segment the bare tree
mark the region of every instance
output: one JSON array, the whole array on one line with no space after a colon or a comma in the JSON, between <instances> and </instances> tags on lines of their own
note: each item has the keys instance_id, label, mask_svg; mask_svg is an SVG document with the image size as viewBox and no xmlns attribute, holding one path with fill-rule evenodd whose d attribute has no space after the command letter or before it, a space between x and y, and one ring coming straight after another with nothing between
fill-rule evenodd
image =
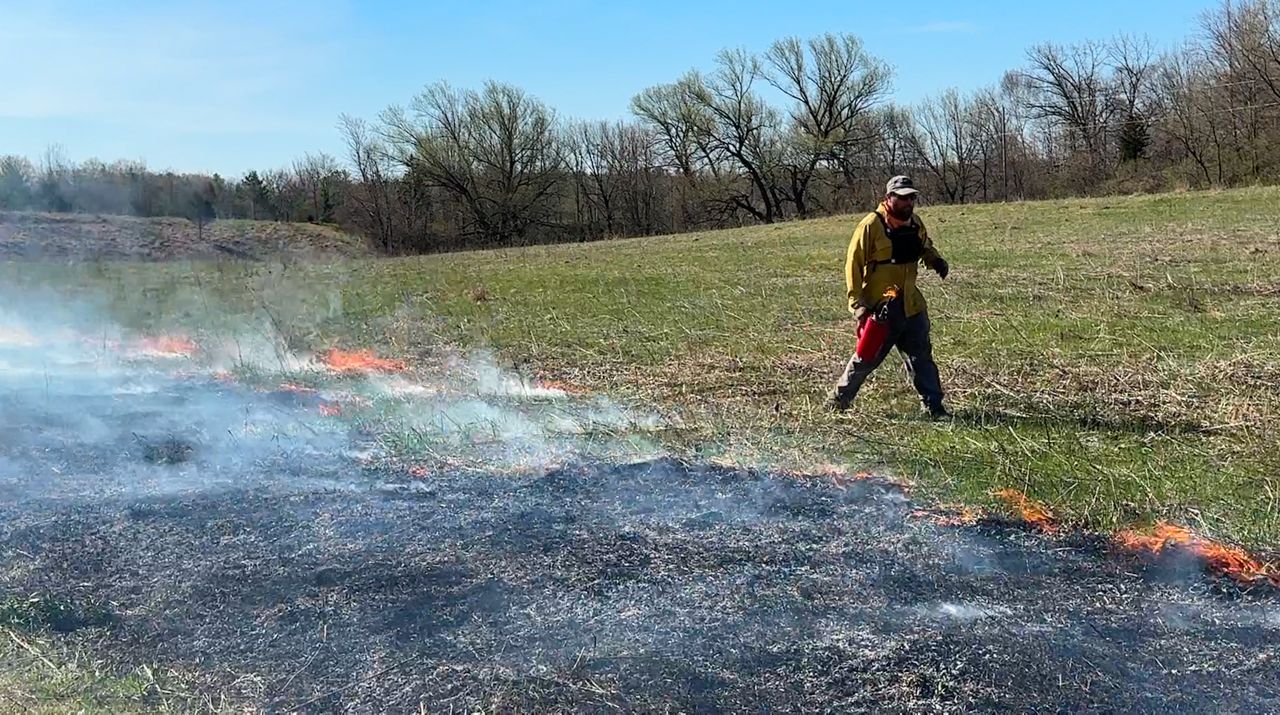
<instances>
[{"instance_id":1,"label":"bare tree","mask_svg":"<svg viewBox=\"0 0 1280 715\"><path fill-rule=\"evenodd\" d=\"M29 209L31 205L31 187L35 180L36 172L30 161L23 157L14 155L0 156L0 209L15 210Z\"/></svg>"},{"instance_id":2,"label":"bare tree","mask_svg":"<svg viewBox=\"0 0 1280 715\"><path fill-rule=\"evenodd\" d=\"M1159 124L1161 135L1194 164L1206 185L1221 184L1224 180L1220 133L1213 117L1213 78L1205 73L1207 66L1197 58L1198 48L1187 47L1163 56L1155 75L1157 106L1162 118Z\"/></svg>"},{"instance_id":3,"label":"bare tree","mask_svg":"<svg viewBox=\"0 0 1280 715\"><path fill-rule=\"evenodd\" d=\"M299 184L299 188L306 197L310 207L309 220L320 222L332 220L332 206L325 207L326 197L331 194L333 185L339 174L338 162L331 156L323 152L314 154L307 153L293 164L293 171Z\"/></svg>"},{"instance_id":4,"label":"bare tree","mask_svg":"<svg viewBox=\"0 0 1280 715\"><path fill-rule=\"evenodd\" d=\"M550 199L562 180L562 158L553 113L539 101L514 86L489 81L480 92L456 90L443 82L429 86L413 100L409 112L393 107L382 113L382 130L402 164L429 184L447 192L467 210L463 233L491 243L522 243L531 228L553 226L554 204Z\"/></svg>"},{"instance_id":5,"label":"bare tree","mask_svg":"<svg viewBox=\"0 0 1280 715\"><path fill-rule=\"evenodd\" d=\"M67 212L74 208L68 197L67 184L72 168L65 155L65 151L59 143L47 146L40 165L37 192L44 210L56 212Z\"/></svg>"},{"instance_id":6,"label":"bare tree","mask_svg":"<svg viewBox=\"0 0 1280 715\"><path fill-rule=\"evenodd\" d=\"M397 238L392 214L393 208L392 174L388 154L372 134L365 121L345 114L340 117L339 128L348 150L348 160L355 171L356 182L349 192L349 198L356 207L362 227L381 249L389 252L395 248Z\"/></svg>"},{"instance_id":7,"label":"bare tree","mask_svg":"<svg viewBox=\"0 0 1280 715\"><path fill-rule=\"evenodd\" d=\"M570 126L566 136L567 153L571 159L577 186L589 207L599 214L604 223L604 233L609 236L617 235L618 225L619 196L622 182L618 142L620 129L602 121L576 123Z\"/></svg>"},{"instance_id":8,"label":"bare tree","mask_svg":"<svg viewBox=\"0 0 1280 715\"><path fill-rule=\"evenodd\" d=\"M1107 164L1107 129L1116 106L1110 99L1105 47L1095 42L1087 42L1066 48L1050 43L1036 45L1028 52L1029 68L1017 76L1024 85L1023 96L1033 117L1048 123L1050 129L1059 131L1067 153L1084 153L1088 172L1087 180L1096 180L1102 176Z\"/></svg>"},{"instance_id":9,"label":"bare tree","mask_svg":"<svg viewBox=\"0 0 1280 715\"><path fill-rule=\"evenodd\" d=\"M282 167L263 172L262 177L270 195L274 218L278 221L291 221L299 217L299 210L305 203L303 188L297 178L289 168Z\"/></svg>"},{"instance_id":10,"label":"bare tree","mask_svg":"<svg viewBox=\"0 0 1280 715\"><path fill-rule=\"evenodd\" d=\"M1003 201L1009 194L1011 145L1016 141L1013 109L1002 95L996 90L987 88L978 91L972 101L972 123L978 148L976 168L979 175L979 190L983 201L991 200L996 195ZM998 181L999 189L994 186Z\"/></svg>"},{"instance_id":11,"label":"bare tree","mask_svg":"<svg viewBox=\"0 0 1280 715\"><path fill-rule=\"evenodd\" d=\"M644 126L633 123L620 123L615 126L615 148L614 155L615 169L622 178L621 197L624 211L629 219L628 231L633 234L648 235L658 232L658 197L660 176L658 158L654 150L656 143L654 135Z\"/></svg>"},{"instance_id":12,"label":"bare tree","mask_svg":"<svg viewBox=\"0 0 1280 715\"><path fill-rule=\"evenodd\" d=\"M653 129L659 141L665 165L688 177L692 177L696 170L700 148L698 144L698 128L706 122L689 94L678 84L672 83L647 88L631 100L631 111L646 125Z\"/></svg>"},{"instance_id":13,"label":"bare tree","mask_svg":"<svg viewBox=\"0 0 1280 715\"><path fill-rule=\"evenodd\" d=\"M1202 21L1202 27L1210 46L1223 60L1227 70L1235 81L1256 83L1267 91L1273 100L1280 100L1280 3L1275 0L1224 0L1218 12L1206 14Z\"/></svg>"},{"instance_id":14,"label":"bare tree","mask_svg":"<svg viewBox=\"0 0 1280 715\"><path fill-rule=\"evenodd\" d=\"M791 128L788 159L784 164L788 179L782 188L800 217L807 216L810 185L820 167L835 168L859 147L875 139L864 120L888 92L891 72L887 65L866 52L860 39L850 34L826 34L803 43L797 37L776 41L764 55L769 71L766 75L767 81L794 102L790 112Z\"/></svg>"},{"instance_id":15,"label":"bare tree","mask_svg":"<svg viewBox=\"0 0 1280 715\"><path fill-rule=\"evenodd\" d=\"M1280 140L1280 130L1276 121L1276 108L1280 103L1280 4L1274 0L1225 0L1217 11L1206 13L1201 22L1207 63L1214 68L1217 82L1215 97L1220 102L1219 113L1220 129L1228 135L1231 173L1254 177L1276 172L1280 161L1276 145Z\"/></svg>"},{"instance_id":16,"label":"bare tree","mask_svg":"<svg viewBox=\"0 0 1280 715\"><path fill-rule=\"evenodd\" d=\"M950 88L934 99L926 101L911 110L912 124L905 136L916 158L931 176L950 203L964 203L969 197L975 171L975 160L980 146L973 102L961 97L956 90Z\"/></svg>"},{"instance_id":17,"label":"bare tree","mask_svg":"<svg viewBox=\"0 0 1280 715\"><path fill-rule=\"evenodd\" d=\"M654 174L658 161L654 151L655 137L642 126L619 121L613 122L576 122L567 129L565 142L575 180L576 192L583 198L586 223L594 225L598 218L603 221L602 235L614 236L626 233L648 233L652 231L655 183Z\"/></svg>"},{"instance_id":18,"label":"bare tree","mask_svg":"<svg viewBox=\"0 0 1280 715\"><path fill-rule=\"evenodd\" d=\"M1108 56L1112 72L1111 77L1113 112L1120 122L1117 138L1120 159L1125 162L1142 158L1150 141L1150 130L1157 68L1155 48L1150 39L1121 35L1113 40L1108 47Z\"/></svg>"},{"instance_id":19,"label":"bare tree","mask_svg":"<svg viewBox=\"0 0 1280 715\"><path fill-rule=\"evenodd\" d=\"M784 159L784 147L780 130L780 115L755 92L755 84L763 76L763 67L759 59L741 50L726 50L717 55L717 69L707 76L692 72L682 85L696 105L702 109L704 122L696 130L705 136L712 165L724 157L745 180L740 186L737 181L729 185L726 202L767 224L784 217L777 178Z\"/></svg>"},{"instance_id":20,"label":"bare tree","mask_svg":"<svg viewBox=\"0 0 1280 715\"><path fill-rule=\"evenodd\" d=\"M679 81L647 88L631 100L631 111L654 137L658 161L655 166L674 173L678 177L668 183L674 192L673 202L677 212L672 223L676 229L685 229L702 223L700 194L705 190L717 194L716 186L724 182L722 175L723 161L710 144L711 136L706 129L712 121L707 110L697 100L691 87L695 78L687 75Z\"/></svg>"}]
</instances>

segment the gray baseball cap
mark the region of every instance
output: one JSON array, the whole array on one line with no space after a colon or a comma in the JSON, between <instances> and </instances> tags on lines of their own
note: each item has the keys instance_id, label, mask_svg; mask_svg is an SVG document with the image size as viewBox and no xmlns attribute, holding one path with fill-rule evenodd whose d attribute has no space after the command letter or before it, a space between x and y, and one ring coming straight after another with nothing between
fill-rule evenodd
<instances>
[{"instance_id":1,"label":"gray baseball cap","mask_svg":"<svg viewBox=\"0 0 1280 715\"><path fill-rule=\"evenodd\" d=\"M886 194L907 195L914 195L919 193L914 186L913 180L908 176L902 175L898 175L889 180L886 187Z\"/></svg>"}]
</instances>

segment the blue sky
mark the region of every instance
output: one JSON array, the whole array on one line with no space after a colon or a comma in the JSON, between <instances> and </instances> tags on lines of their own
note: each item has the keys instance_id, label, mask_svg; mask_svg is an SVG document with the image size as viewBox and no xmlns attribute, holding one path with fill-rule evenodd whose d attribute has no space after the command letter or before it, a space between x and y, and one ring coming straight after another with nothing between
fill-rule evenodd
<instances>
[{"instance_id":1,"label":"blue sky","mask_svg":"<svg viewBox=\"0 0 1280 715\"><path fill-rule=\"evenodd\" d=\"M343 150L335 124L340 112L369 118L391 103L407 103L422 86L443 78L460 87L477 87L489 78L514 83L537 96L566 117L608 119L626 116L629 98L647 86L676 79L690 68L709 68L717 51L728 46L760 51L780 37L850 31L862 37L871 52L895 67L894 99L910 103L949 87L973 89L996 82L1004 70L1021 65L1027 47L1046 40L1064 43L1107 38L1121 32L1147 35L1165 48L1192 36L1205 9L1219 6L1217 0L1075 0L1071 2L829 2L673 1L620 3L571 0L516 2L270 2L23 2L0 0L0 150L36 158L56 142L70 159L142 159L152 168L240 175L249 169L280 168L307 151L326 151L340 158Z\"/></svg>"}]
</instances>

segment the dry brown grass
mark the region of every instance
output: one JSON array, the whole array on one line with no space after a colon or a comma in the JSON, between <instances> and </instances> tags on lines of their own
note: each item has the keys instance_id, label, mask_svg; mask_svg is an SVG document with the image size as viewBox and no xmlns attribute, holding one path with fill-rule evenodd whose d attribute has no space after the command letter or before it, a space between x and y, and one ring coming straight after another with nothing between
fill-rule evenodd
<instances>
[{"instance_id":1,"label":"dry brown grass","mask_svg":"<svg viewBox=\"0 0 1280 715\"><path fill-rule=\"evenodd\" d=\"M18 212L0 212L0 258L165 260L222 257L256 259L271 256L357 256L369 253L361 240L328 226L313 224L239 220L214 221L201 229L190 220L170 217L139 218L123 216Z\"/></svg>"}]
</instances>

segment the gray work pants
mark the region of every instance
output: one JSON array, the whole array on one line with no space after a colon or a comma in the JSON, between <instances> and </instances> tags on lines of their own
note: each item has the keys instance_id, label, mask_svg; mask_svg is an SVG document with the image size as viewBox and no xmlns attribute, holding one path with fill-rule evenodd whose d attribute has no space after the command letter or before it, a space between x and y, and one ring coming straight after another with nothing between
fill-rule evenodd
<instances>
[{"instance_id":1,"label":"gray work pants","mask_svg":"<svg viewBox=\"0 0 1280 715\"><path fill-rule=\"evenodd\" d=\"M926 311L896 320L879 353L872 360L862 361L855 354L849 361L834 390L834 398L846 405L852 401L867 378L883 361L891 349L896 347L903 358L904 366L925 407L931 409L940 407L944 397L937 368L932 356L932 348L930 340L930 322Z\"/></svg>"}]
</instances>

